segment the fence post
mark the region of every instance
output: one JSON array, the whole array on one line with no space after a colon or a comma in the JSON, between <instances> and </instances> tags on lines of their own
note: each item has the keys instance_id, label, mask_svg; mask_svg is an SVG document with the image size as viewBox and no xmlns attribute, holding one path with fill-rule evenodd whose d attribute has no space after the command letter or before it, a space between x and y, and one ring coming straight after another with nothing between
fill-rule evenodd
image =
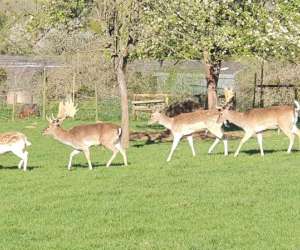
<instances>
[{"instance_id":1,"label":"fence post","mask_svg":"<svg viewBox=\"0 0 300 250\"><path fill-rule=\"evenodd\" d=\"M73 75L72 90L72 98L73 104L75 101L75 91L76 77L76 73L74 68L73 70Z\"/></svg>"},{"instance_id":2,"label":"fence post","mask_svg":"<svg viewBox=\"0 0 300 250\"><path fill-rule=\"evenodd\" d=\"M294 88L294 97L296 101L298 98L298 89L295 85Z\"/></svg>"},{"instance_id":3,"label":"fence post","mask_svg":"<svg viewBox=\"0 0 300 250\"><path fill-rule=\"evenodd\" d=\"M260 87L260 107L263 107L264 106L263 93L264 95L263 91L264 77L264 61L262 61L261 68L261 72Z\"/></svg>"},{"instance_id":4,"label":"fence post","mask_svg":"<svg viewBox=\"0 0 300 250\"><path fill-rule=\"evenodd\" d=\"M17 99L17 95L15 91L13 94L13 99L12 114L12 121L15 121L15 117L16 105L17 100L15 99Z\"/></svg>"},{"instance_id":5,"label":"fence post","mask_svg":"<svg viewBox=\"0 0 300 250\"><path fill-rule=\"evenodd\" d=\"M255 106L256 97L255 99L256 96L256 92L257 80L257 74L255 71L254 78L254 91L252 107L254 108Z\"/></svg>"},{"instance_id":6,"label":"fence post","mask_svg":"<svg viewBox=\"0 0 300 250\"><path fill-rule=\"evenodd\" d=\"M43 90L42 96L43 100L41 101L43 102L42 107L42 119L44 119L45 121L46 115L46 80L47 82L46 73L46 67L44 67L43 72L43 88L42 92Z\"/></svg>"},{"instance_id":7,"label":"fence post","mask_svg":"<svg viewBox=\"0 0 300 250\"><path fill-rule=\"evenodd\" d=\"M95 120L98 121L98 94L96 80L94 85L95 89L95 112L96 112L95 116Z\"/></svg>"}]
</instances>

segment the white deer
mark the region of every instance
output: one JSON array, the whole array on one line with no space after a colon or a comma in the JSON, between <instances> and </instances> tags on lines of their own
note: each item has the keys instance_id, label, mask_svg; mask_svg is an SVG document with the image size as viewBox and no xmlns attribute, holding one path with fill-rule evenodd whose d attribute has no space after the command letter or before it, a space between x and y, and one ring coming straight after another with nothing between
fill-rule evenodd
<instances>
[{"instance_id":1,"label":"white deer","mask_svg":"<svg viewBox=\"0 0 300 250\"><path fill-rule=\"evenodd\" d=\"M127 158L126 153L121 144L121 137L122 131L120 127L114 124L108 123L104 123L100 122L95 124L80 125L74 127L69 130L64 130L61 126L65 118L70 117L74 117L78 109L74 104L71 99L64 102L60 102L58 115L56 119L52 114L52 119L47 118L49 125L44 131L44 135L50 135L55 139L75 149L70 154L68 166L68 170L71 170L73 156L83 152L87 160L88 164L90 170L92 170L92 165L90 159L90 154L89 147L96 145L102 145L113 152L112 156L105 166L109 167L119 151L122 154L125 166L127 166Z\"/></svg>"},{"instance_id":2,"label":"white deer","mask_svg":"<svg viewBox=\"0 0 300 250\"><path fill-rule=\"evenodd\" d=\"M217 122L220 113L216 110L198 110L193 112L180 114L174 117L169 117L160 112L156 111L152 114L149 123L150 124L158 123L170 130L173 136L173 142L171 150L169 155L166 161L170 161L175 150L179 142L183 136L187 136L188 142L192 151L193 156L195 156L195 152L193 144L193 133L203 130L207 130L213 134L216 138L214 142L209 149L208 153L210 154L213 150L220 140L223 140L224 146L224 155L228 155L228 151L227 140L224 136L224 132L222 128L222 124Z\"/></svg>"},{"instance_id":3,"label":"white deer","mask_svg":"<svg viewBox=\"0 0 300 250\"><path fill-rule=\"evenodd\" d=\"M264 154L262 143L263 139L262 133L266 130L273 129L279 129L283 131L289 139L290 141L287 153L290 153L294 142L295 135L300 136L299 130L296 125L298 118L298 112L300 108L299 102L294 100L295 106L289 105L274 106L266 108L256 108L249 110L245 112L238 112L230 109L229 103L220 113L219 117L218 122L222 123L226 120L242 128L245 132L244 136L240 142L238 147L234 155L237 156L243 144L251 137L256 134L258 142L260 149L261 156L265 155Z\"/></svg>"},{"instance_id":4,"label":"white deer","mask_svg":"<svg viewBox=\"0 0 300 250\"><path fill-rule=\"evenodd\" d=\"M18 165L18 168L21 169L23 165L23 170L26 171L27 169L28 156L28 152L26 150L26 146L30 146L31 144L27 139L27 137L23 134L19 132L8 132L4 133L0 133L0 154L6 153L7 152L11 152L17 156L21 159Z\"/></svg>"}]
</instances>

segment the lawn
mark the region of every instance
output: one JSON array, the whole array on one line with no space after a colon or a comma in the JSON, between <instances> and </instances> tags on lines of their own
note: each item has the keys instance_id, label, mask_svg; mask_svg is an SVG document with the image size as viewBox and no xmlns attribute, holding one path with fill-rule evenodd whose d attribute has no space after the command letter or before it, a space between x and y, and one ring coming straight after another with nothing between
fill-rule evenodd
<instances>
[{"instance_id":1,"label":"lawn","mask_svg":"<svg viewBox=\"0 0 300 250\"><path fill-rule=\"evenodd\" d=\"M89 171L83 155L75 156L73 170L68 172L66 167L70 151L68 147L40 134L46 123L38 121L35 128L25 128L34 121L1 123L0 131L18 130L24 132L32 143L29 149L29 171L24 172L17 169L18 158L10 154L0 155L0 215L0 249L149 249L300 249L300 151L294 151L291 155L286 154L288 139L276 132L267 133L264 141L265 157L260 157L255 137L245 144L239 157L234 158L232 153L237 146L238 140L229 140L230 155L224 158L222 143L217 147L214 155L206 155L212 140L195 141L197 156L192 158L190 150L186 141L182 142L177 149L171 162L165 163L171 144L163 143L146 145L142 142L133 142L128 152L129 167L121 167L122 159L120 155L116 158L112 167L108 169L104 167L111 153L101 148L93 148L91 157L95 167L93 171ZM68 122L65 127L70 127L74 122Z\"/></svg>"}]
</instances>

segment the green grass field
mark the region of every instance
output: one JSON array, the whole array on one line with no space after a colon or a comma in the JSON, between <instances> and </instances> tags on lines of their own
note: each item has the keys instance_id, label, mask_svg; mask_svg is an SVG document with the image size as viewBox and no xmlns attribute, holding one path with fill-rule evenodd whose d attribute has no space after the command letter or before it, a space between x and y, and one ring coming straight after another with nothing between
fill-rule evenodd
<instances>
[{"instance_id":1,"label":"green grass field","mask_svg":"<svg viewBox=\"0 0 300 250\"><path fill-rule=\"evenodd\" d=\"M245 144L239 157L234 158L232 153L237 146L238 140L229 141L230 156L224 158L222 144L218 146L214 155L206 155L212 140L195 141L197 156L193 159L186 140L181 143L175 153L173 160L169 163L165 162L171 143L163 143L146 145L142 142L134 142L128 151L129 167L121 167L122 159L119 155L110 169L104 167L111 153L101 148L93 148L91 157L95 167L93 171L89 171L83 155L75 156L73 170L68 172L66 167L71 149L50 138L42 137L41 132L47 123L39 121L36 128L24 128L34 121L14 122L2 123L0 131L18 130L25 133L33 144L29 149L29 171L24 172L17 169L18 158L10 154L0 155L0 249L149 249L300 249L300 151L295 151L290 155L286 154L288 139L274 132L266 134L264 142L265 158L260 157L255 137ZM72 126L70 121L65 127Z\"/></svg>"}]
</instances>

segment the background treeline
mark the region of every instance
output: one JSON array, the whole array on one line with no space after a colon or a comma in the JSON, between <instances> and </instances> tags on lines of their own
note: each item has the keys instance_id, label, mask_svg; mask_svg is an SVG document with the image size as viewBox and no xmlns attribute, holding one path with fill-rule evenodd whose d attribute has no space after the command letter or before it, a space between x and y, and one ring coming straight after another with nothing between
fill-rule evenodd
<instances>
[{"instance_id":1,"label":"background treeline","mask_svg":"<svg viewBox=\"0 0 300 250\"><path fill-rule=\"evenodd\" d=\"M246 66L236 76L236 88L239 108L246 109L252 106L254 72L260 72L261 63L264 59L265 74L264 83L283 83L299 85L298 67L299 55L299 5L298 1L221 1L217 3L213 1L153 1L83 0L1 0L0 5L0 54L39 56L58 56L71 67L49 71L48 76L49 90L47 94L49 99L56 99L66 95L71 91L73 78L72 73L76 69L76 94L78 98L93 97L97 88L99 99L103 101L115 95L116 108L119 104L118 78L116 74L116 65L125 48L128 44L129 54L125 59L131 62L137 59L174 60L201 60L218 70L218 63L229 60L237 61ZM162 91L157 89L150 71L144 75L127 69L126 76L129 94ZM289 98L290 93L283 93L276 99L278 92L266 93L266 105L283 102ZM184 100L191 92L167 87L172 86L172 73L164 92L169 92ZM35 89L38 93L42 77L40 72L33 77ZM5 82L5 71L0 81Z\"/></svg>"}]
</instances>

